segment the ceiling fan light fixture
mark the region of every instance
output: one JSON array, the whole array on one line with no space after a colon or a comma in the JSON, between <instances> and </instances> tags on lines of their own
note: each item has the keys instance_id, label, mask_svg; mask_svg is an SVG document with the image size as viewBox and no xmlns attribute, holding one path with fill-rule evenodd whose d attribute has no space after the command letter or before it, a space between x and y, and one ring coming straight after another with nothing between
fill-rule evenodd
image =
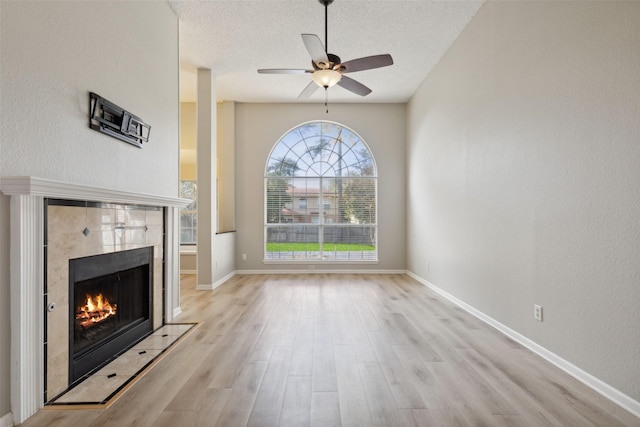
<instances>
[{"instance_id":1,"label":"ceiling fan light fixture","mask_svg":"<svg viewBox=\"0 0 640 427\"><path fill-rule=\"evenodd\" d=\"M326 89L333 86L339 82L342 78L342 74L334 70L329 69L325 70L317 70L313 72L311 76L313 80L317 85Z\"/></svg>"}]
</instances>

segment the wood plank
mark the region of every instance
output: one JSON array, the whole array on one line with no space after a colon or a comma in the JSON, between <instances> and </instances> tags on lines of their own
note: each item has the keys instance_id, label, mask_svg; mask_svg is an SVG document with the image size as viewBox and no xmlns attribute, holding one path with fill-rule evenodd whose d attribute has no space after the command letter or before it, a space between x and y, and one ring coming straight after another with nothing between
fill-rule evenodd
<instances>
[{"instance_id":1,"label":"wood plank","mask_svg":"<svg viewBox=\"0 0 640 427\"><path fill-rule=\"evenodd\" d=\"M159 427L171 427L179 425L193 425L194 423L195 411L164 411L154 420L153 425Z\"/></svg>"},{"instance_id":2,"label":"wood plank","mask_svg":"<svg viewBox=\"0 0 640 427\"><path fill-rule=\"evenodd\" d=\"M289 375L296 376L311 376L313 371L313 358L314 336L314 319L310 318L301 318L294 342L293 353L291 362Z\"/></svg>"},{"instance_id":3,"label":"wood plank","mask_svg":"<svg viewBox=\"0 0 640 427\"><path fill-rule=\"evenodd\" d=\"M471 425L492 425L492 414L491 409L487 404L485 396L475 393L473 389L474 385L466 374L464 367L461 363L455 361L453 362L433 363L427 364L435 377L445 401L447 402L447 409L463 418Z\"/></svg>"},{"instance_id":4,"label":"wood plank","mask_svg":"<svg viewBox=\"0 0 640 427\"><path fill-rule=\"evenodd\" d=\"M227 402L215 426L220 427L243 426L247 423L267 366L267 362L251 362L245 366L232 386L232 390Z\"/></svg>"},{"instance_id":5,"label":"wood plank","mask_svg":"<svg viewBox=\"0 0 640 427\"><path fill-rule=\"evenodd\" d=\"M283 403L279 422L279 426L284 427L305 427L310 425L311 403L311 376L289 376L287 381Z\"/></svg>"},{"instance_id":6,"label":"wood plank","mask_svg":"<svg viewBox=\"0 0 640 427\"><path fill-rule=\"evenodd\" d=\"M235 334L229 334L221 338L210 355L210 359L215 361L209 386L211 388L229 388L235 380L237 376L249 358L250 353L261 333L260 327Z\"/></svg>"},{"instance_id":7,"label":"wood plank","mask_svg":"<svg viewBox=\"0 0 640 427\"><path fill-rule=\"evenodd\" d=\"M288 347L280 347L275 349L269 362L263 379L247 425L252 426L261 427L278 426L280 414L282 406L292 352L292 348Z\"/></svg>"},{"instance_id":8,"label":"wood plank","mask_svg":"<svg viewBox=\"0 0 640 427\"><path fill-rule=\"evenodd\" d=\"M352 347L345 345L338 345L334 347L338 393L341 421L342 427L366 427L372 425L371 417L359 370Z\"/></svg>"},{"instance_id":9,"label":"wood plank","mask_svg":"<svg viewBox=\"0 0 640 427\"><path fill-rule=\"evenodd\" d=\"M203 394L200 400L201 404L196 415L196 419L194 423L186 423L181 425L195 425L193 426L215 425L220 417L224 408L228 401L232 391L229 387L225 389L207 389Z\"/></svg>"},{"instance_id":10,"label":"wood plank","mask_svg":"<svg viewBox=\"0 0 640 427\"><path fill-rule=\"evenodd\" d=\"M332 392L337 391L336 371L332 338L330 328L326 325L316 323L315 327L313 349L312 392Z\"/></svg>"},{"instance_id":11,"label":"wood plank","mask_svg":"<svg viewBox=\"0 0 640 427\"><path fill-rule=\"evenodd\" d=\"M338 393L336 392L312 392L311 403L311 421L310 423L311 427L322 427L333 426L337 427L341 426Z\"/></svg>"},{"instance_id":12,"label":"wood plank","mask_svg":"<svg viewBox=\"0 0 640 427\"><path fill-rule=\"evenodd\" d=\"M425 404L420 395L415 388L412 380L397 356L393 348L392 340L386 332L380 331L373 331L369 333L371 341L379 360L379 365L384 375L389 388L393 395L398 408L426 408Z\"/></svg>"},{"instance_id":13,"label":"wood plank","mask_svg":"<svg viewBox=\"0 0 640 427\"><path fill-rule=\"evenodd\" d=\"M402 425L402 418L395 403L393 395L387 383L383 372L378 363L365 363L359 364L359 368L364 389L366 394L373 426L395 426Z\"/></svg>"}]
</instances>

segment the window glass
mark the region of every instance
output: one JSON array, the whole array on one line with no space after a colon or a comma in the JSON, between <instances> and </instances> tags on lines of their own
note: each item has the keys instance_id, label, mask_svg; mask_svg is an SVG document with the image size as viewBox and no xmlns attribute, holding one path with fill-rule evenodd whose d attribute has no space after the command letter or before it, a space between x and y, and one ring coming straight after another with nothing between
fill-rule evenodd
<instances>
[{"instance_id":1,"label":"window glass","mask_svg":"<svg viewBox=\"0 0 640 427\"><path fill-rule=\"evenodd\" d=\"M190 199L192 201L185 207L180 210L180 244L196 244L197 232L197 187L195 181L180 181L180 198Z\"/></svg>"}]
</instances>

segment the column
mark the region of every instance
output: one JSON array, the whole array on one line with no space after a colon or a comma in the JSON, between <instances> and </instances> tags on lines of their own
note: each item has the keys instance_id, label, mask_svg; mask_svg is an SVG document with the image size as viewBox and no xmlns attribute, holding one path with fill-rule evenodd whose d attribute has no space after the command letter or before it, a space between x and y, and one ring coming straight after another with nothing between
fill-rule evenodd
<instances>
[{"instance_id":1,"label":"column","mask_svg":"<svg viewBox=\"0 0 640 427\"><path fill-rule=\"evenodd\" d=\"M217 223L216 216L216 116L215 79L210 69L198 69L197 76L197 100L196 111L197 121L196 125L197 129L196 141L197 153L198 218L197 231L197 289L207 290L213 289L215 265L213 258L213 249Z\"/></svg>"}]
</instances>

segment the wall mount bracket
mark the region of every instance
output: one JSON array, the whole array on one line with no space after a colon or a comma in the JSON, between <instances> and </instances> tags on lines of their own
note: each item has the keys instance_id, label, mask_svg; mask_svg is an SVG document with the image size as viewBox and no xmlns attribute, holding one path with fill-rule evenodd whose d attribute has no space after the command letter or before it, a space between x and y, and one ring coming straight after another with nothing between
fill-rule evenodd
<instances>
[{"instance_id":1,"label":"wall mount bracket","mask_svg":"<svg viewBox=\"0 0 640 427\"><path fill-rule=\"evenodd\" d=\"M151 127L143 122L141 119L95 93L90 92L90 128L141 148L143 143L148 141Z\"/></svg>"}]
</instances>

